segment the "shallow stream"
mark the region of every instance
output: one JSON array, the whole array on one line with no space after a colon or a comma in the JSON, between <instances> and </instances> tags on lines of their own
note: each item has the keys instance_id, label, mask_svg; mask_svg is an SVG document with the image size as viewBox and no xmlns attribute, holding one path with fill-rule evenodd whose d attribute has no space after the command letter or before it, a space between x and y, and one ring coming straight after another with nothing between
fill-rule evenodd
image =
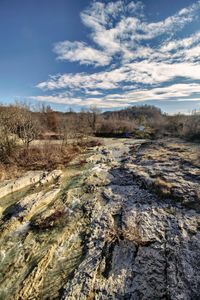
<instances>
[{"instance_id":1,"label":"shallow stream","mask_svg":"<svg viewBox=\"0 0 200 300\"><path fill-rule=\"evenodd\" d=\"M15 299L58 299L61 289L67 279L79 263L83 254L83 241L84 237L83 230L87 221L84 216L81 205L81 183L87 171L88 166L85 164L81 166L77 165L68 167L65 171L60 184L55 187L53 183L45 186L34 188L29 187L0 199L1 210L0 221L1 236L0 245L0 300ZM31 210L26 212L26 206L19 210L18 208L22 200L31 194L36 195L42 191L42 197L45 197L45 193L51 192L52 189L56 189L55 197L46 197L44 201L37 205L35 203ZM24 217L19 217L21 213Z\"/></svg>"}]
</instances>

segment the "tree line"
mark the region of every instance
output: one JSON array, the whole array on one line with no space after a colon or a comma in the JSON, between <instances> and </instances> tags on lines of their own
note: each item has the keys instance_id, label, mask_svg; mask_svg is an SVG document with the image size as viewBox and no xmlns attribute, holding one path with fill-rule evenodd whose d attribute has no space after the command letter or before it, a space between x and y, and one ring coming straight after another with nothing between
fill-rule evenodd
<instances>
[{"instance_id":1,"label":"tree line","mask_svg":"<svg viewBox=\"0 0 200 300\"><path fill-rule=\"evenodd\" d=\"M48 152L50 158L48 162L49 164L51 159L56 160L58 156L63 157L64 161L69 155L69 149L74 149L70 151L76 153L77 149L86 144L88 137L94 136L99 137L122 137L145 138L154 139L164 137L178 137L190 140L200 141L200 111L195 111L189 115L178 114L171 116L163 113L157 107L148 105L140 106L133 106L122 110L101 112L97 107L90 107L89 109L78 112L74 112L71 110L67 112L62 112L54 111L50 106L40 105L39 108L33 110L27 104L17 103L9 106L0 105L0 164L13 163L17 160L21 163L28 161L33 162L43 156L43 160L47 159L45 153L51 149L53 153ZM43 154L40 147L33 143L36 140L43 141L43 148L45 144L48 149L43 149ZM46 144L50 140L57 140L60 142L55 144L55 148ZM45 165L40 162L41 167Z\"/></svg>"}]
</instances>

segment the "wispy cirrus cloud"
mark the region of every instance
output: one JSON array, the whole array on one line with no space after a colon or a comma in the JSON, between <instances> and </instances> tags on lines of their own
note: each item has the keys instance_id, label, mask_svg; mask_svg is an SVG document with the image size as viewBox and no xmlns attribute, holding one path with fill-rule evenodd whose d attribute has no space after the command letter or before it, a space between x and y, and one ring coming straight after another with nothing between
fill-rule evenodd
<instances>
[{"instance_id":1,"label":"wispy cirrus cloud","mask_svg":"<svg viewBox=\"0 0 200 300\"><path fill-rule=\"evenodd\" d=\"M187 25L195 21L200 12L200 1L196 1L188 7L182 9L175 14L157 22L148 22L147 18L144 13L144 6L142 2L126 1L120 1L106 3L95 1L81 14L82 23L90 30L89 36L91 40L90 45L83 41L63 41L55 44L54 50L59 60L74 62L84 65L94 66L94 71L73 73L51 76L47 81L39 83L37 87L45 91L57 91L54 96L41 96L52 101L68 103L68 98L61 93L59 98L59 90L71 91L75 95L71 99L75 105L88 105L92 101L102 107L114 107L142 101L152 100L189 99L200 100L200 64L200 30L192 33L188 36L178 35Z\"/></svg>"},{"instance_id":2,"label":"wispy cirrus cloud","mask_svg":"<svg viewBox=\"0 0 200 300\"><path fill-rule=\"evenodd\" d=\"M71 105L72 101L75 106L85 107L84 106L88 107L91 105L96 105L101 108L108 109L125 107L135 103L149 101L149 99L156 101L173 101L175 100L181 102L191 101L194 102L199 102L200 85L191 83L189 84L174 84L170 86L160 88L156 88L139 90L124 91L122 94L114 93L102 96L103 97L94 97L98 95L91 94L90 96L86 95L84 97L68 96L64 93L60 93L49 96L41 96L33 97L31 98L40 101ZM193 96L191 99L191 93Z\"/></svg>"},{"instance_id":3,"label":"wispy cirrus cloud","mask_svg":"<svg viewBox=\"0 0 200 300\"><path fill-rule=\"evenodd\" d=\"M177 63L172 64L159 62L151 62L147 60L143 60L143 61L131 63L125 65L119 68L107 71L98 72L91 74L83 73L75 74L70 74L58 75L51 78L48 81L38 84L38 87L44 90L51 90L68 89L72 90L76 89L81 90L90 89L91 91L102 90L111 90L116 89L123 88L124 85L128 83L132 85L132 88L136 87L140 84L148 86L151 85L155 85L166 82L172 80L177 77L179 77L196 80L200 80L200 68L198 64L182 63L181 64Z\"/></svg>"},{"instance_id":4,"label":"wispy cirrus cloud","mask_svg":"<svg viewBox=\"0 0 200 300\"><path fill-rule=\"evenodd\" d=\"M58 59L63 60L67 60L73 62L80 62L80 64L84 64L98 66L104 66L109 64L111 60L111 56L110 58L106 53L103 53L103 52L86 45L85 43L81 42L77 42L63 41L65 42L60 42L56 44L54 48L54 52L58 55Z\"/></svg>"},{"instance_id":5,"label":"wispy cirrus cloud","mask_svg":"<svg viewBox=\"0 0 200 300\"><path fill-rule=\"evenodd\" d=\"M92 64L95 66L104 66L109 64L116 54L121 54L122 58L129 60L133 60L135 51L137 53L139 43L153 39L163 34L168 36L181 29L188 23L194 20L200 10L200 1L187 8L181 10L173 16L171 16L162 21L153 23L148 23L142 19L145 19L142 13L143 9L143 5L142 2L130 2L126 6L123 0L106 4L102 2L93 2L88 9L81 13L81 18L83 22L91 31L91 39L96 46L92 47L82 42L74 42L66 41L55 44L54 50L60 60L78 61L82 64ZM142 51L145 51L145 47L143 47Z\"/></svg>"}]
</instances>

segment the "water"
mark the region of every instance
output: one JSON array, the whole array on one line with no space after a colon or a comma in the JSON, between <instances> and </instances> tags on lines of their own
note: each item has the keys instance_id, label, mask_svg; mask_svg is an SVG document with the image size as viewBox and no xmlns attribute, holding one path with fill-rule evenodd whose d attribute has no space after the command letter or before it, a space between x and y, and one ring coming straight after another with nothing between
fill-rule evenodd
<instances>
[{"instance_id":1,"label":"water","mask_svg":"<svg viewBox=\"0 0 200 300\"><path fill-rule=\"evenodd\" d=\"M81 207L81 190L80 188L83 175L87 170L85 167L80 168L72 167L67 170L61 186L61 191L53 201L35 209L24 221L12 217L8 222L3 219L5 210L9 207L17 202L19 203L25 196L31 192L29 189L19 192L0 200L2 213L0 227L6 231L0 241L0 299L4 300L11 299L58 299L62 286L66 283L67 279L80 262L83 254L83 232L86 222ZM48 228L36 228L32 226L34 219L46 218L47 221L50 214L56 216L56 212L62 208L64 212L63 217L58 218L55 223ZM47 192L50 187L45 187Z\"/></svg>"}]
</instances>

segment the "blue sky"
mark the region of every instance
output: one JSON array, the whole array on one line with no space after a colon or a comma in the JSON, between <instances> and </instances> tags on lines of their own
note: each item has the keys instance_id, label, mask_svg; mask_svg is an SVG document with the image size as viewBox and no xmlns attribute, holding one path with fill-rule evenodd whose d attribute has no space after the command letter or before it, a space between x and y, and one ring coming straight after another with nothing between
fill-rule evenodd
<instances>
[{"instance_id":1,"label":"blue sky","mask_svg":"<svg viewBox=\"0 0 200 300\"><path fill-rule=\"evenodd\" d=\"M154 104L169 113L183 112L187 113L195 109L200 109L200 1L183 0L179 1L169 0L151 0L135 1L123 0L115 1L63 0L0 0L0 102L9 103L19 99L28 101L50 103L55 109L66 110L71 106L75 110L95 105L104 110L123 108L131 105Z\"/></svg>"}]
</instances>

